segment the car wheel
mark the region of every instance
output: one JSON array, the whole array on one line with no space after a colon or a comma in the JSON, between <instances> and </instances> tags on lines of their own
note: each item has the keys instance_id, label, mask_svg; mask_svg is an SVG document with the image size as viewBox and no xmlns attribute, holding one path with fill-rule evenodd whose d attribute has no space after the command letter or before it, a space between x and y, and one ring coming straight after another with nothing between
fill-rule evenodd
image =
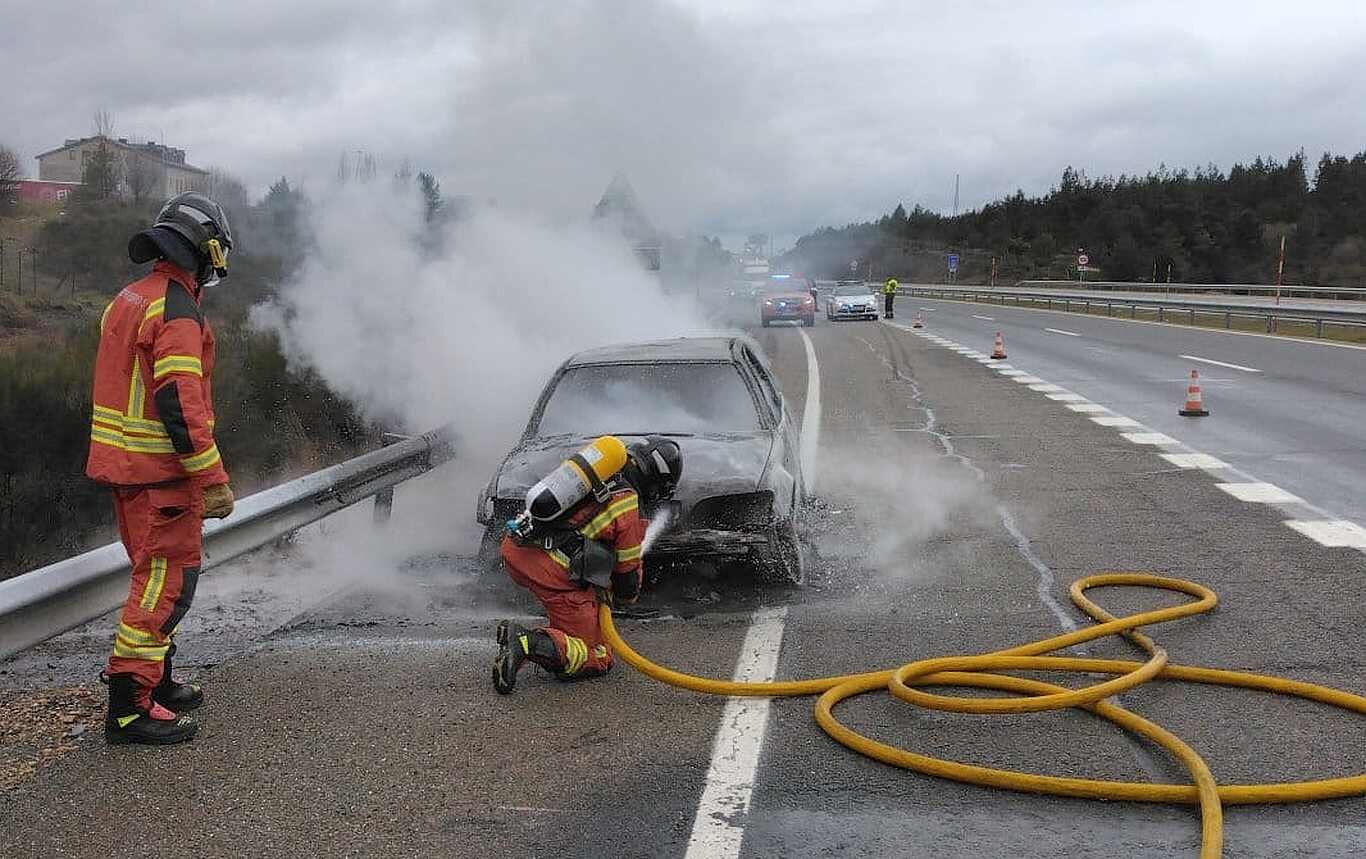
<instances>
[{"instance_id":1,"label":"car wheel","mask_svg":"<svg viewBox=\"0 0 1366 859\"><path fill-rule=\"evenodd\" d=\"M813 327L815 324L815 319L814 315L802 319L804 327Z\"/></svg>"},{"instance_id":2,"label":"car wheel","mask_svg":"<svg viewBox=\"0 0 1366 859\"><path fill-rule=\"evenodd\" d=\"M480 576L486 579L501 571L502 563L500 548L505 531L503 525L489 525L485 530L481 540L477 558Z\"/></svg>"},{"instance_id":3,"label":"car wheel","mask_svg":"<svg viewBox=\"0 0 1366 859\"><path fill-rule=\"evenodd\" d=\"M795 523L789 522L777 526L772 536L771 547L764 558L760 561L759 570L761 577L767 581L802 584L804 580L804 560L802 548L796 533Z\"/></svg>"},{"instance_id":4,"label":"car wheel","mask_svg":"<svg viewBox=\"0 0 1366 859\"><path fill-rule=\"evenodd\" d=\"M762 327L769 327L770 325L770 321L765 319L760 321L762 322L761 323Z\"/></svg>"}]
</instances>

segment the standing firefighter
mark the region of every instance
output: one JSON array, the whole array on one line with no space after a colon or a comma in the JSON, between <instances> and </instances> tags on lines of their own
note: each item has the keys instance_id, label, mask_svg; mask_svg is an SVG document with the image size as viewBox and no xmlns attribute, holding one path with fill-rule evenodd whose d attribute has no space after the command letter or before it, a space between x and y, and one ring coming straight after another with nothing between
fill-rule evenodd
<instances>
[{"instance_id":1,"label":"standing firefighter","mask_svg":"<svg viewBox=\"0 0 1366 859\"><path fill-rule=\"evenodd\" d=\"M565 680L602 676L612 667L613 655L600 636L597 605L599 599L635 602L643 582L642 549L647 523L641 512L671 497L683 467L678 444L666 439L651 438L627 448L617 439L608 435L587 446L527 493L527 510L511 523L500 550L509 576L541 601L547 616L547 625L529 630L505 620L497 626L498 655L491 673L495 690L504 695L514 691L518 670L529 660Z\"/></svg>"},{"instance_id":2,"label":"standing firefighter","mask_svg":"<svg viewBox=\"0 0 1366 859\"><path fill-rule=\"evenodd\" d=\"M889 277L884 284L882 290L884 298L884 319L890 319L894 318L893 309L894 299L896 295L899 285L896 279Z\"/></svg>"},{"instance_id":3,"label":"standing firefighter","mask_svg":"<svg viewBox=\"0 0 1366 859\"><path fill-rule=\"evenodd\" d=\"M127 249L135 264L156 260L150 274L123 289L105 309L94 373L91 441L86 475L112 488L119 531L133 568L129 596L123 608L106 674L110 699L104 734L109 743L169 744L192 739L198 724L182 714L203 704L199 686L177 683L171 673L175 634L193 599L201 561L201 518L225 518L233 510L233 498L215 440L210 380L215 358L214 336L200 309L201 290L227 275L227 256L233 245L228 219L219 205L201 194L185 193L168 200L152 227L132 237Z\"/></svg>"}]
</instances>

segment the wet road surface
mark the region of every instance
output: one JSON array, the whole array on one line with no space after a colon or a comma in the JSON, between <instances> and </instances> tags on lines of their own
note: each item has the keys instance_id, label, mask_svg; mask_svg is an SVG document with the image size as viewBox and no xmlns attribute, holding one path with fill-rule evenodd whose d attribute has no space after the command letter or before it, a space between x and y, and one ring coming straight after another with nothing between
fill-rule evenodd
<instances>
[{"instance_id":1,"label":"wet road surface","mask_svg":"<svg viewBox=\"0 0 1366 859\"><path fill-rule=\"evenodd\" d=\"M760 722L724 730L725 701L673 690L621 667L602 680L567 685L529 671L509 699L494 695L487 677L494 618L530 615L533 605L498 582L479 581L470 559L438 551L405 566L384 588L348 587L278 630L199 671L212 699L195 743L170 750L108 748L93 734L21 788L0 794L0 856L170 853L189 843L197 855L686 856L1193 856L1199 828L1193 809L1063 800L975 788L887 768L836 746L812 722L810 699L773 701ZM754 332L772 359L794 416L806 412L810 351L817 357L821 420L818 495L804 524L809 581L802 589L763 589L751 582L678 578L660 584L621 631L642 653L682 670L726 678L756 659L753 612L763 608L781 679L890 667L920 656L978 653L1052 635L1087 621L1066 601L1069 582L1099 570L1140 569L1195 579L1219 591L1217 612L1153 630L1174 661L1265 671L1364 691L1366 554L1325 547L1284 526L1278 508L1237 500L1204 471L1174 467L1154 450L948 348L885 323L824 323L813 329L773 328ZM1234 782L1366 772L1366 721L1320 707L1245 693L1161 684L1126 695L1124 703L1173 730L1206 756L1219 779ZM1184 781L1183 774L1157 752L1080 713L985 717L924 713L875 694L842 705L841 718L872 736L957 760L1068 775ZM1227 856L1357 856L1366 842L1366 800L1227 811ZM1150 595L1116 590L1097 595L1116 613L1154 604ZM1102 641L1089 654L1133 657L1127 644ZM1010 345L1026 354L1044 334L1021 334ZM473 501L455 496L448 507L462 517ZM194 664L196 643L187 637L182 653ZM733 746L716 755L718 728Z\"/></svg>"}]
</instances>

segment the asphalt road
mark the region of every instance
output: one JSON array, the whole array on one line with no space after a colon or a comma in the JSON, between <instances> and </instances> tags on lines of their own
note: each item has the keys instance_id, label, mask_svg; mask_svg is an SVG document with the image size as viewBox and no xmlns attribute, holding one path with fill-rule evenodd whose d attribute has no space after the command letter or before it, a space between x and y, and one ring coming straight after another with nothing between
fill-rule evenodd
<instances>
[{"instance_id":1,"label":"asphalt road","mask_svg":"<svg viewBox=\"0 0 1366 859\"><path fill-rule=\"evenodd\" d=\"M529 672L510 699L493 694L487 676L493 619L532 608L498 583L478 582L469 559L436 553L377 588L353 587L282 630L200 671L211 698L199 739L174 750L107 748L93 735L17 789L0 793L0 855L366 855L634 857L1194 855L1199 826L1193 809L1061 800L976 788L890 769L843 750L814 726L810 699L733 704L668 688L625 669L592 683L561 684ZM1085 621L1065 598L1069 582L1098 570L1143 569L1196 579L1221 593L1219 611L1153 631L1175 661L1267 671L1366 692L1366 554L1323 545L1284 525L1285 505L1245 502L1218 488L1222 472L1177 467L1159 455L1180 440L1206 453L1234 458L1279 426L1274 398L1297 378L1262 359L1258 378L1206 384L1213 416L1198 424L1160 423L1179 403L1184 365L1141 343L1181 333L1143 325L1090 344L1080 318L1034 315L1079 337L1045 332L1040 322L1002 322L1012 363L1175 437L1172 445L1138 444L1041 392L925 336L878 322L755 331L774 361L793 414L819 413L817 500L801 526L809 549L806 587L766 590L746 581L666 581L641 607L658 615L620 623L641 652L688 672L789 678L893 666L918 656L978 653L1053 634ZM1224 782L1319 777L1366 771L1366 720L1315 706L1239 692L1161 684L1126 695L1124 703L1186 738ZM872 695L843 705L840 716L867 734L956 759L1058 774L1184 781L1170 761L1082 713L990 718L929 714ZM1228 857L1360 856L1366 843L1366 800L1237 809L1227 811ZM1312 411L1358 415L1362 353L1319 348L1299 372L1343 396ZM928 302L933 334L982 349L999 310ZM1289 346L1230 336L1203 357L1244 364ZM1153 604L1153 597L1120 589L1100 596L1116 612ZM1337 461L1343 489L1366 470L1358 444ZM1262 456L1238 463L1291 490ZM1347 515L1337 495L1303 493L1307 500ZM1127 644L1106 641L1087 652L1133 656ZM1329 431L1333 422L1304 415L1302 425ZM1209 443L1240 424L1244 434L1221 445ZM184 641L181 654L194 666L195 642Z\"/></svg>"}]
</instances>

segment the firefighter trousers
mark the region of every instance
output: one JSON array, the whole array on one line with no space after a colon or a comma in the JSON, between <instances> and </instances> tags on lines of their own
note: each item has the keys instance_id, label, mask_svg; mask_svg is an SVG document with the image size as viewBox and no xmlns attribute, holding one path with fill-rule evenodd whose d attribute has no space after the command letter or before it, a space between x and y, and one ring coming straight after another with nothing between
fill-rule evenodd
<instances>
[{"instance_id":1,"label":"firefighter trousers","mask_svg":"<svg viewBox=\"0 0 1366 859\"><path fill-rule=\"evenodd\" d=\"M121 487L115 489L115 510L121 537L132 566L129 595L123 608L107 670L108 674L131 674L135 679L139 705L147 707L152 690L162 679L165 659L173 647L173 638L194 597L201 562L203 505L201 489L187 481L149 487Z\"/></svg>"},{"instance_id":2,"label":"firefighter trousers","mask_svg":"<svg viewBox=\"0 0 1366 859\"><path fill-rule=\"evenodd\" d=\"M598 622L597 599L594 589L581 587L569 578L568 571L559 566L547 552L535 547L518 545L510 540L505 540L502 553L508 575L515 583L531 592L544 608L548 623L541 628L554 642L558 664L537 663L565 679L596 676L606 673L613 665L613 655L602 638Z\"/></svg>"}]
</instances>

